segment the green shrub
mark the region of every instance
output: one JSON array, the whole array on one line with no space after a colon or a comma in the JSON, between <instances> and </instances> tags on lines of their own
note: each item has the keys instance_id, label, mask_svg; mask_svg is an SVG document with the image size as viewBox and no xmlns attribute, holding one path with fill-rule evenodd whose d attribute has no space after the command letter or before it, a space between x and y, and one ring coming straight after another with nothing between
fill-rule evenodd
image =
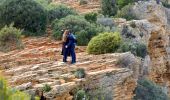
<instances>
[{"instance_id":1,"label":"green shrub","mask_svg":"<svg viewBox=\"0 0 170 100\"><path fill-rule=\"evenodd\" d=\"M56 18L59 19L63 18L69 15L76 15L77 14L76 11L64 5L59 4L61 5L50 4L48 7L48 19L49 23L50 23L56 19Z\"/></svg>"},{"instance_id":2,"label":"green shrub","mask_svg":"<svg viewBox=\"0 0 170 100\"><path fill-rule=\"evenodd\" d=\"M42 89L44 92L49 92L51 89L50 85L46 84L45 84Z\"/></svg>"},{"instance_id":3,"label":"green shrub","mask_svg":"<svg viewBox=\"0 0 170 100\"><path fill-rule=\"evenodd\" d=\"M128 52L129 51L133 54L139 57L144 58L147 54L147 48L145 44L141 43L134 43L130 41L131 42L128 41L126 41L122 43L118 51L121 52Z\"/></svg>"},{"instance_id":4,"label":"green shrub","mask_svg":"<svg viewBox=\"0 0 170 100\"><path fill-rule=\"evenodd\" d=\"M85 15L85 19L90 22L92 23L96 23L97 19L97 13L92 13L94 12L86 14Z\"/></svg>"},{"instance_id":5,"label":"green shrub","mask_svg":"<svg viewBox=\"0 0 170 100\"><path fill-rule=\"evenodd\" d=\"M91 54L99 54L112 53L116 51L117 51L117 50L119 47L121 43L121 38L119 33L115 32L116 33L102 33L97 36L93 38L92 39L89 43L87 49L88 53Z\"/></svg>"},{"instance_id":6,"label":"green shrub","mask_svg":"<svg viewBox=\"0 0 170 100\"><path fill-rule=\"evenodd\" d=\"M170 8L170 3L169 5L168 0L164 0L166 1L162 1L162 5L167 8Z\"/></svg>"},{"instance_id":7,"label":"green shrub","mask_svg":"<svg viewBox=\"0 0 170 100\"><path fill-rule=\"evenodd\" d=\"M101 10L102 14L112 16L116 15L118 9L116 3L116 1L114 0L102 0L101 2L102 12Z\"/></svg>"},{"instance_id":8,"label":"green shrub","mask_svg":"<svg viewBox=\"0 0 170 100\"><path fill-rule=\"evenodd\" d=\"M18 91L14 89L9 88L7 85L7 83L5 79L1 77L0 78L0 100L30 100L30 96L27 94L23 92Z\"/></svg>"},{"instance_id":9,"label":"green shrub","mask_svg":"<svg viewBox=\"0 0 170 100\"><path fill-rule=\"evenodd\" d=\"M93 36L94 36L99 32L101 32L105 29L102 27L98 26L94 24L91 24L84 19L84 18L80 16L76 16L70 15L66 17L59 20L57 19L54 21L52 27L53 25L53 37L56 39L61 39L62 35L62 34L61 30L66 29L70 29L74 32L77 37L78 45L87 45L87 44Z\"/></svg>"},{"instance_id":10,"label":"green shrub","mask_svg":"<svg viewBox=\"0 0 170 100\"><path fill-rule=\"evenodd\" d=\"M167 95L163 92L162 88L151 81L150 81L146 79L141 79L143 80L138 80L138 84L136 89L135 90L135 94L136 94L134 98L134 100L169 100Z\"/></svg>"},{"instance_id":11,"label":"green shrub","mask_svg":"<svg viewBox=\"0 0 170 100\"><path fill-rule=\"evenodd\" d=\"M4 3L3 2L6 0L0 0L0 5Z\"/></svg>"},{"instance_id":12,"label":"green shrub","mask_svg":"<svg viewBox=\"0 0 170 100\"><path fill-rule=\"evenodd\" d=\"M84 69L82 68L78 68L80 69L77 69L75 73L74 73L77 79L78 78L85 78L86 74Z\"/></svg>"},{"instance_id":13,"label":"green shrub","mask_svg":"<svg viewBox=\"0 0 170 100\"><path fill-rule=\"evenodd\" d=\"M40 35L44 34L45 30L46 30L47 14L44 8L39 4L36 1L32 0L6 0L0 7L0 17L1 29L4 25L8 25L14 22L14 26L21 29L24 29L25 32L22 34L27 35Z\"/></svg>"},{"instance_id":14,"label":"green shrub","mask_svg":"<svg viewBox=\"0 0 170 100\"><path fill-rule=\"evenodd\" d=\"M120 9L129 4L135 2L135 0L117 0L117 4L119 8Z\"/></svg>"},{"instance_id":15,"label":"green shrub","mask_svg":"<svg viewBox=\"0 0 170 100\"><path fill-rule=\"evenodd\" d=\"M53 1L51 0L34 0L37 2L45 8L47 9L49 4Z\"/></svg>"},{"instance_id":16,"label":"green shrub","mask_svg":"<svg viewBox=\"0 0 170 100\"><path fill-rule=\"evenodd\" d=\"M83 5L88 4L88 1L86 0L80 0L79 3L79 5Z\"/></svg>"},{"instance_id":17,"label":"green shrub","mask_svg":"<svg viewBox=\"0 0 170 100\"><path fill-rule=\"evenodd\" d=\"M131 60L133 59L130 59L131 55L126 55L121 57L120 57L117 62L116 64L121 67L123 68L127 68L130 67L133 62L135 62ZM130 66L129 66L129 65L130 65Z\"/></svg>"},{"instance_id":18,"label":"green shrub","mask_svg":"<svg viewBox=\"0 0 170 100\"><path fill-rule=\"evenodd\" d=\"M85 91L81 89L82 90L78 90L77 92L74 100L89 100L87 97L87 95Z\"/></svg>"},{"instance_id":19,"label":"green shrub","mask_svg":"<svg viewBox=\"0 0 170 100\"><path fill-rule=\"evenodd\" d=\"M0 30L0 51L4 51L5 52L9 51L13 49L17 49L18 47L18 49L22 47L21 39L21 35L22 31L18 29L16 29L12 24L8 27L9 26L6 26Z\"/></svg>"},{"instance_id":20,"label":"green shrub","mask_svg":"<svg viewBox=\"0 0 170 100\"><path fill-rule=\"evenodd\" d=\"M128 4L130 5L128 5L124 7L119 11L118 12L116 16L114 17L120 18L124 18L128 20L137 19L137 18L133 12L132 9L132 5Z\"/></svg>"}]
</instances>

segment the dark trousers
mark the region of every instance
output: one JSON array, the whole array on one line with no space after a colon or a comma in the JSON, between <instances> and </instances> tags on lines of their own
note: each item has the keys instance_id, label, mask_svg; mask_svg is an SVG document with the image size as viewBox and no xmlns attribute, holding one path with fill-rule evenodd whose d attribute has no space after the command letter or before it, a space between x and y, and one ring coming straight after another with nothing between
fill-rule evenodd
<instances>
[{"instance_id":1,"label":"dark trousers","mask_svg":"<svg viewBox=\"0 0 170 100\"><path fill-rule=\"evenodd\" d=\"M76 63L76 58L75 49L75 45L74 45L70 48L70 53L72 58L72 62L70 63L73 63L71 64Z\"/></svg>"},{"instance_id":2,"label":"dark trousers","mask_svg":"<svg viewBox=\"0 0 170 100\"><path fill-rule=\"evenodd\" d=\"M67 58L69 55L70 52L72 58L72 62L70 63L74 64L72 63L76 63L76 57L75 50L75 46L72 46L68 48L65 48L63 52L64 52L64 56L63 54L64 58L63 56L63 62L67 62Z\"/></svg>"},{"instance_id":3,"label":"dark trousers","mask_svg":"<svg viewBox=\"0 0 170 100\"><path fill-rule=\"evenodd\" d=\"M67 62L67 58L69 53L69 48L64 48L63 51L63 62Z\"/></svg>"}]
</instances>

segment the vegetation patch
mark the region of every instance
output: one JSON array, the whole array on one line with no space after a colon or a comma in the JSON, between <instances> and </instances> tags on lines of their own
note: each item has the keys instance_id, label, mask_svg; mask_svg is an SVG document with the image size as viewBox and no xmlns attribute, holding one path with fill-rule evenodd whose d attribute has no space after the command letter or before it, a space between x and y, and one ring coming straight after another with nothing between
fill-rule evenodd
<instances>
[{"instance_id":1,"label":"vegetation patch","mask_svg":"<svg viewBox=\"0 0 170 100\"><path fill-rule=\"evenodd\" d=\"M118 52L128 52L129 51L136 56L143 58L147 55L147 48L145 44L137 42L138 43L135 43L131 41L124 41L121 45L119 49L118 48Z\"/></svg>"},{"instance_id":2,"label":"vegetation patch","mask_svg":"<svg viewBox=\"0 0 170 100\"><path fill-rule=\"evenodd\" d=\"M120 34L117 32L113 33L102 33L97 36L93 38L92 39L89 43L87 48L87 52L90 54L99 54L112 53L116 52L120 45L122 41Z\"/></svg>"},{"instance_id":3,"label":"vegetation patch","mask_svg":"<svg viewBox=\"0 0 170 100\"><path fill-rule=\"evenodd\" d=\"M48 9L48 22L50 23L56 19L60 19L65 17L69 15L77 15L76 11L71 8L70 8L65 5L59 4L60 5L51 4L49 5L47 11Z\"/></svg>"},{"instance_id":4,"label":"vegetation patch","mask_svg":"<svg viewBox=\"0 0 170 100\"><path fill-rule=\"evenodd\" d=\"M140 79L142 80L138 80L137 88L135 90L135 94L136 94L134 98L134 100L169 100L168 96L165 93L162 88L151 81L147 79Z\"/></svg>"},{"instance_id":5,"label":"vegetation patch","mask_svg":"<svg viewBox=\"0 0 170 100\"><path fill-rule=\"evenodd\" d=\"M7 83L5 79L1 77L0 78L0 100L31 100L31 96L23 92L21 92L15 89L13 89L7 86ZM38 98L34 100L39 100L39 98L35 97Z\"/></svg>"},{"instance_id":6,"label":"vegetation patch","mask_svg":"<svg viewBox=\"0 0 170 100\"><path fill-rule=\"evenodd\" d=\"M46 84L42 87L42 89L44 92L48 92L52 89L50 85Z\"/></svg>"},{"instance_id":7,"label":"vegetation patch","mask_svg":"<svg viewBox=\"0 0 170 100\"><path fill-rule=\"evenodd\" d=\"M21 36L22 30L18 29L12 26L14 25L12 23L10 26L6 26L0 30L0 51L7 52L11 50L18 49L24 48L23 47L23 45L21 41Z\"/></svg>"},{"instance_id":8,"label":"vegetation patch","mask_svg":"<svg viewBox=\"0 0 170 100\"><path fill-rule=\"evenodd\" d=\"M87 21L91 23L96 23L97 19L97 13L92 13L94 12L86 14L84 15L86 16L84 16Z\"/></svg>"},{"instance_id":9,"label":"vegetation patch","mask_svg":"<svg viewBox=\"0 0 170 100\"><path fill-rule=\"evenodd\" d=\"M87 45L88 43L91 39L93 37L96 35L98 34L96 33L102 32L104 31L104 27L99 26L94 24L92 24L84 19L84 17L80 16L68 15L70 16L66 16L66 17L59 20L57 19L54 21L52 27L53 25L53 37L56 39L61 39L62 35L62 31L60 30L67 29L71 29L72 33L73 31L76 36L78 43L78 45Z\"/></svg>"},{"instance_id":10,"label":"vegetation patch","mask_svg":"<svg viewBox=\"0 0 170 100\"><path fill-rule=\"evenodd\" d=\"M80 69L77 69L74 73L77 79L78 78L85 78L86 74L85 70L82 68L78 68Z\"/></svg>"},{"instance_id":11,"label":"vegetation patch","mask_svg":"<svg viewBox=\"0 0 170 100\"><path fill-rule=\"evenodd\" d=\"M80 0L79 3L79 5L83 5L88 4L88 0Z\"/></svg>"},{"instance_id":12,"label":"vegetation patch","mask_svg":"<svg viewBox=\"0 0 170 100\"><path fill-rule=\"evenodd\" d=\"M102 11L101 11L103 15L113 16L117 14L117 12L118 8L116 4L116 0L102 0L101 3L101 7Z\"/></svg>"},{"instance_id":13,"label":"vegetation patch","mask_svg":"<svg viewBox=\"0 0 170 100\"><path fill-rule=\"evenodd\" d=\"M120 10L118 12L115 16L117 18L125 18L127 20L137 20L137 18L133 12L132 9L133 5L129 4L130 5L127 5Z\"/></svg>"},{"instance_id":14,"label":"vegetation patch","mask_svg":"<svg viewBox=\"0 0 170 100\"><path fill-rule=\"evenodd\" d=\"M6 25L11 25L9 24L14 23L14 27L16 27L24 30L23 34L25 35L32 36L43 35L45 33L47 20L47 13L43 6L38 3L34 0L5 0L1 6L0 4L0 23L1 28Z\"/></svg>"}]
</instances>

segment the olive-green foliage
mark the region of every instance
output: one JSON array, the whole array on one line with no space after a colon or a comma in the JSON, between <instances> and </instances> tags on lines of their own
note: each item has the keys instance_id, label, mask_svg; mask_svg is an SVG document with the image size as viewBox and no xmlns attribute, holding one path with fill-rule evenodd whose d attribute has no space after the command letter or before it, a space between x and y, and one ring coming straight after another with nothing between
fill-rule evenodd
<instances>
[{"instance_id":1,"label":"olive-green foliage","mask_svg":"<svg viewBox=\"0 0 170 100\"><path fill-rule=\"evenodd\" d=\"M79 3L79 5L83 5L88 4L88 1L86 0L80 0Z\"/></svg>"},{"instance_id":2,"label":"olive-green foliage","mask_svg":"<svg viewBox=\"0 0 170 100\"><path fill-rule=\"evenodd\" d=\"M1 77L0 78L0 100L30 100L30 96L27 94L23 92L18 91L14 89L9 88L7 85L7 83L5 79Z\"/></svg>"},{"instance_id":3,"label":"olive-green foliage","mask_svg":"<svg viewBox=\"0 0 170 100\"><path fill-rule=\"evenodd\" d=\"M86 16L84 16L86 20L92 23L95 23L97 20L97 13L92 13L94 12L86 14L84 15Z\"/></svg>"},{"instance_id":4,"label":"olive-green foliage","mask_svg":"<svg viewBox=\"0 0 170 100\"><path fill-rule=\"evenodd\" d=\"M70 16L66 16L66 17L59 20L57 19L54 21L52 27L53 25L53 35L55 39L61 39L62 35L62 34L61 30L66 29L71 29L75 34L77 38L78 44L79 45L87 45L91 38L97 34L98 33L103 31L105 29L102 27L98 26L94 24L91 24L84 19L85 18L81 16L77 16L69 15Z\"/></svg>"},{"instance_id":5,"label":"olive-green foliage","mask_svg":"<svg viewBox=\"0 0 170 100\"><path fill-rule=\"evenodd\" d=\"M39 4L36 1L32 0L7 0L1 5L0 6L0 23L1 29L4 25L8 25L14 22L14 26L18 28L23 29L25 32L22 34L27 35L41 35L45 33L46 27L47 18L47 14L44 8Z\"/></svg>"},{"instance_id":6,"label":"olive-green foliage","mask_svg":"<svg viewBox=\"0 0 170 100\"><path fill-rule=\"evenodd\" d=\"M77 92L74 100L88 100L87 95L85 91L81 89L82 90L78 90Z\"/></svg>"},{"instance_id":7,"label":"olive-green foliage","mask_svg":"<svg viewBox=\"0 0 170 100\"><path fill-rule=\"evenodd\" d=\"M18 29L17 29L11 24L10 26L6 26L0 30L0 51L5 51L3 52L7 51L6 52L12 49L12 46L14 46L18 48L21 48L22 47L21 43L22 45L21 40L21 35L22 31Z\"/></svg>"},{"instance_id":8,"label":"olive-green foliage","mask_svg":"<svg viewBox=\"0 0 170 100\"><path fill-rule=\"evenodd\" d=\"M92 39L89 43L87 49L88 53L91 54L101 54L110 53L114 53L119 47L121 43L121 37L119 33L117 32L113 33L102 33L97 36L93 38Z\"/></svg>"},{"instance_id":9,"label":"olive-green foliage","mask_svg":"<svg viewBox=\"0 0 170 100\"><path fill-rule=\"evenodd\" d=\"M129 51L133 54L139 57L144 58L147 54L147 48L145 44L141 43L136 43L129 41L131 42L127 41L124 41L121 45L118 51L121 52L128 52Z\"/></svg>"},{"instance_id":10,"label":"olive-green foliage","mask_svg":"<svg viewBox=\"0 0 170 100\"><path fill-rule=\"evenodd\" d=\"M4 3L3 2L6 0L0 0L0 5Z\"/></svg>"},{"instance_id":11,"label":"olive-green foliage","mask_svg":"<svg viewBox=\"0 0 170 100\"><path fill-rule=\"evenodd\" d=\"M162 88L151 81L147 79L140 79L142 80L138 80L137 88L135 90L135 94L136 94L134 98L134 100L169 100L167 95L163 92Z\"/></svg>"},{"instance_id":12,"label":"olive-green foliage","mask_svg":"<svg viewBox=\"0 0 170 100\"><path fill-rule=\"evenodd\" d=\"M134 13L133 14L132 7L134 5L128 4L130 5L127 5L120 10L118 12L116 16L114 17L120 18L124 18L128 20L137 19L137 18Z\"/></svg>"},{"instance_id":13,"label":"olive-green foliage","mask_svg":"<svg viewBox=\"0 0 170 100\"><path fill-rule=\"evenodd\" d=\"M112 16L116 15L118 8L116 4L116 1L114 0L102 0L101 3L102 10L102 14Z\"/></svg>"},{"instance_id":14,"label":"olive-green foliage","mask_svg":"<svg viewBox=\"0 0 170 100\"><path fill-rule=\"evenodd\" d=\"M80 69L77 69L75 73L74 73L77 78L85 78L86 74L85 70L82 68L78 68Z\"/></svg>"},{"instance_id":15,"label":"olive-green foliage","mask_svg":"<svg viewBox=\"0 0 170 100\"><path fill-rule=\"evenodd\" d=\"M49 92L51 89L50 85L46 84L42 87L42 90L45 92Z\"/></svg>"},{"instance_id":16,"label":"olive-green foliage","mask_svg":"<svg viewBox=\"0 0 170 100\"><path fill-rule=\"evenodd\" d=\"M48 9L49 4L53 1L51 0L34 0L37 2L45 8Z\"/></svg>"},{"instance_id":17,"label":"olive-green foliage","mask_svg":"<svg viewBox=\"0 0 170 100\"><path fill-rule=\"evenodd\" d=\"M135 0L117 0L117 4L119 8L120 9L129 4L135 2Z\"/></svg>"},{"instance_id":18,"label":"olive-green foliage","mask_svg":"<svg viewBox=\"0 0 170 100\"><path fill-rule=\"evenodd\" d=\"M169 5L168 0L164 0L166 1L162 1L162 5L167 8L170 8L170 3Z\"/></svg>"},{"instance_id":19,"label":"olive-green foliage","mask_svg":"<svg viewBox=\"0 0 170 100\"><path fill-rule=\"evenodd\" d=\"M59 5L52 4L48 5L48 19L49 23L50 23L57 18L58 19L64 18L65 17L69 15L76 15L77 14L76 11L71 8L70 8L65 5L60 4L60 5Z\"/></svg>"}]
</instances>

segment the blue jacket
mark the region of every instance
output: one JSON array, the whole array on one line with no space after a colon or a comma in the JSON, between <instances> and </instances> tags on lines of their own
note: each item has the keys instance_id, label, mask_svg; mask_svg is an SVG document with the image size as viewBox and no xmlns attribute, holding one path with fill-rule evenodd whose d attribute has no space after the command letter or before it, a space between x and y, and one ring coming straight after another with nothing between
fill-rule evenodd
<instances>
[{"instance_id":1,"label":"blue jacket","mask_svg":"<svg viewBox=\"0 0 170 100\"><path fill-rule=\"evenodd\" d=\"M68 48L69 48L76 45L76 38L73 33L70 33L68 36L68 45L67 43Z\"/></svg>"}]
</instances>

